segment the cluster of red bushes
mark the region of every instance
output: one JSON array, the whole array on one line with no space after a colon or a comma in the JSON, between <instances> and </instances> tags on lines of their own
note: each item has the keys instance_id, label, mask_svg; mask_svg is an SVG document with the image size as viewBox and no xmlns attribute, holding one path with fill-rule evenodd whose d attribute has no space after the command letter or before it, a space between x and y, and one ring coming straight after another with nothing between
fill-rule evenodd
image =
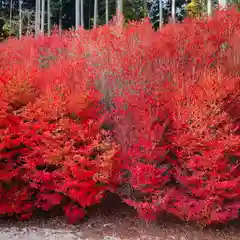
<instances>
[{"instance_id":1,"label":"cluster of red bushes","mask_svg":"<svg viewBox=\"0 0 240 240\"><path fill-rule=\"evenodd\" d=\"M159 32L153 32L150 22L132 23L123 28L121 24L106 26L89 31L67 32L60 36L54 33L51 37L26 38L20 41L10 40L0 45L0 215L15 216L21 219L29 219L37 208L46 211L53 210L57 207L64 210L70 222L76 222L83 218L88 207L99 202L107 191L112 191L120 195L124 202L136 208L140 216L153 221L160 213L167 212L184 220L200 222L206 224L225 222L238 218L240 206L240 73L240 14L234 10L219 12L210 20L187 20L184 24L169 25Z\"/></svg>"}]
</instances>

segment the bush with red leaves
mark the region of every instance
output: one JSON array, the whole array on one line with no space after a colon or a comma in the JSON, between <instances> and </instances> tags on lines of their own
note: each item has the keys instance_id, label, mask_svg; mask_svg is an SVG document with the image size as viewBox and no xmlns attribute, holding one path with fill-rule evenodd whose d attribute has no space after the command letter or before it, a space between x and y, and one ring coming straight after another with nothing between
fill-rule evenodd
<instances>
[{"instance_id":1,"label":"bush with red leaves","mask_svg":"<svg viewBox=\"0 0 240 240\"><path fill-rule=\"evenodd\" d=\"M122 182L118 191L127 203L135 207L141 216L149 220L154 219L162 212L170 213L184 220L199 222L203 224L222 223L238 218L240 205L239 184L240 137L239 132L239 102L240 84L237 40L239 36L240 22L240 14L234 10L219 12L211 19L207 21L188 20L183 24L166 26L162 31L157 32L149 45L143 44L142 36L135 32L135 39L141 39L128 56L128 64L121 66L122 70L119 76L121 89L115 90L114 109L113 116L117 125L116 132L122 147Z\"/></svg>"},{"instance_id":2,"label":"bush with red leaves","mask_svg":"<svg viewBox=\"0 0 240 240\"><path fill-rule=\"evenodd\" d=\"M153 31L149 22L131 23L124 27L119 23L88 31L66 32L60 36L42 37L35 39L28 37L21 39L22 45L16 40L10 40L0 45L0 101L0 215L16 216L23 220L29 219L37 208L47 212L58 206L64 211L70 223L75 223L83 218L88 207L101 201L106 191L112 191L120 195L124 202L136 208L140 216L149 220L155 220L160 213L166 212L188 221L195 221L203 224L222 223L238 218L240 203L239 161L240 157L240 94L239 36L240 24L240 15L235 9L216 13L210 20L187 20L182 24L169 25L158 32Z\"/></svg>"},{"instance_id":3,"label":"bush with red leaves","mask_svg":"<svg viewBox=\"0 0 240 240\"><path fill-rule=\"evenodd\" d=\"M101 109L98 91L90 84L91 78L83 74L91 74L90 65L81 57L71 59L59 54L59 59L47 67L42 69L33 60L27 61L11 61L12 70L2 64L1 69L5 73L1 79L1 86L0 143L0 182L1 208L0 215L16 216L25 221L31 216L37 208L47 212L58 205L65 213L70 223L75 223L84 217L86 208L94 204L99 203L107 190L112 188L108 183L112 173L114 157L118 150L118 146L112 139L111 133L103 128L105 114Z\"/></svg>"}]
</instances>

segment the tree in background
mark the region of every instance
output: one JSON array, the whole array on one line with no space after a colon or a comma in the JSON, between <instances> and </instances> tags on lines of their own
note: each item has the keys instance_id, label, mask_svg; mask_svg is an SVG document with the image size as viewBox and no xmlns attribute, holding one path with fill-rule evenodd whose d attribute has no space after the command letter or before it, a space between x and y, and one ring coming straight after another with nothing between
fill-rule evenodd
<instances>
[{"instance_id":1,"label":"tree in background","mask_svg":"<svg viewBox=\"0 0 240 240\"><path fill-rule=\"evenodd\" d=\"M211 16L212 14L212 0L207 0L207 12L208 16Z\"/></svg>"},{"instance_id":2,"label":"tree in background","mask_svg":"<svg viewBox=\"0 0 240 240\"><path fill-rule=\"evenodd\" d=\"M163 10L162 9L163 15L163 24L169 23L169 22L173 16L172 7L175 6L174 11L176 15L174 19L171 20L175 21L179 21L181 22L187 14L186 7L185 9L186 3L186 1L184 0L162 0L162 4ZM159 21L160 17L159 15L160 11L159 6L159 0L148 0L148 4L149 16L154 28L154 29L158 29L159 25Z\"/></svg>"},{"instance_id":3,"label":"tree in background","mask_svg":"<svg viewBox=\"0 0 240 240\"><path fill-rule=\"evenodd\" d=\"M7 18L7 16L4 18L0 19L0 26L1 32L0 30L1 37L0 35L0 40L3 40L11 36L16 36L20 37L22 34L25 35L29 35L33 33L35 29L35 14L34 10L25 9L21 9L21 4L18 9L22 11L17 12L13 11L14 13L11 17Z\"/></svg>"},{"instance_id":4,"label":"tree in background","mask_svg":"<svg viewBox=\"0 0 240 240\"><path fill-rule=\"evenodd\" d=\"M240 11L240 0L232 0L233 5L237 7L238 11Z\"/></svg>"},{"instance_id":5,"label":"tree in background","mask_svg":"<svg viewBox=\"0 0 240 240\"><path fill-rule=\"evenodd\" d=\"M197 0L193 0L186 6L187 12L189 17L196 18L201 17L204 9L204 6L201 1Z\"/></svg>"},{"instance_id":6,"label":"tree in background","mask_svg":"<svg viewBox=\"0 0 240 240\"><path fill-rule=\"evenodd\" d=\"M12 12L13 4L13 0L10 0L10 4L9 15L9 33L10 37L11 35L12 30L11 32L12 29Z\"/></svg>"},{"instance_id":7,"label":"tree in background","mask_svg":"<svg viewBox=\"0 0 240 240\"><path fill-rule=\"evenodd\" d=\"M105 23L108 24L109 22L109 1L107 0L105 0Z\"/></svg>"},{"instance_id":8,"label":"tree in background","mask_svg":"<svg viewBox=\"0 0 240 240\"><path fill-rule=\"evenodd\" d=\"M98 0L94 0L94 20L93 27L96 28L98 23Z\"/></svg>"},{"instance_id":9,"label":"tree in background","mask_svg":"<svg viewBox=\"0 0 240 240\"><path fill-rule=\"evenodd\" d=\"M119 11L119 13L123 13L123 0L117 0L117 11Z\"/></svg>"},{"instance_id":10,"label":"tree in background","mask_svg":"<svg viewBox=\"0 0 240 240\"><path fill-rule=\"evenodd\" d=\"M131 20L139 20L146 16L150 16L150 18L153 23L158 25L159 19L159 0L124 0L126 1L116 0L56 0L45 0L22 0L21 8L21 12L28 11L35 11L35 27L34 31L36 36L41 32L45 32L45 27L47 24L47 32L49 35L53 25L60 25L60 29L67 29L81 25L88 29L92 28L94 24L94 7L96 16L95 17L95 25L100 25L108 23L116 13L116 9L122 9L126 21ZM4 23L8 22L8 29L10 23L10 28L13 29L13 35L16 35L15 24L13 22L17 15L19 16L19 4L20 0L2 0L0 3L4 18ZM164 23L168 22L168 16L174 3L169 0L163 0L163 15ZM179 11L182 0L172 0L176 2L176 9L177 19L179 19ZM24 35L25 26L22 25L22 30ZM45 3L47 5L47 9L45 9ZM19 25L17 31L19 33ZM28 27L28 34L30 30ZM25 20L20 22L26 22Z\"/></svg>"},{"instance_id":11,"label":"tree in background","mask_svg":"<svg viewBox=\"0 0 240 240\"><path fill-rule=\"evenodd\" d=\"M49 0L47 0L47 24L48 28L47 26L48 32L49 37L51 33L51 1Z\"/></svg>"},{"instance_id":12,"label":"tree in background","mask_svg":"<svg viewBox=\"0 0 240 240\"><path fill-rule=\"evenodd\" d=\"M175 23L176 21L176 0L172 0L171 8L171 12L172 22Z\"/></svg>"},{"instance_id":13,"label":"tree in background","mask_svg":"<svg viewBox=\"0 0 240 240\"><path fill-rule=\"evenodd\" d=\"M186 15L197 17L206 14L211 15L217 1L205 0L183 0L99 0L21 0L0 0L0 17L2 22L0 28L0 34L5 37L10 35L17 36L23 34L28 34L35 33L36 37L40 32L44 33L46 29L49 36L53 25L60 25L59 29L68 29L82 25L85 29L89 29L94 26L106 24L109 22L116 13L116 8L123 12L126 22L130 20L139 20L148 15L155 29L158 29L160 20L162 12L162 23L165 24L171 22L181 22ZM35 12L35 18L34 22L35 26L34 30L32 30L33 12ZM228 0L219 0L221 5L225 6ZM232 0L234 5L240 6L239 0ZM47 4L47 8L45 10L45 4ZM47 29L44 28L47 24Z\"/></svg>"},{"instance_id":14,"label":"tree in background","mask_svg":"<svg viewBox=\"0 0 240 240\"><path fill-rule=\"evenodd\" d=\"M41 0L41 32L43 35L45 28L44 29L45 26L45 0Z\"/></svg>"},{"instance_id":15,"label":"tree in background","mask_svg":"<svg viewBox=\"0 0 240 240\"><path fill-rule=\"evenodd\" d=\"M36 0L35 11L35 36L39 36L38 35L40 32L40 2L41 4L40 0Z\"/></svg>"},{"instance_id":16,"label":"tree in background","mask_svg":"<svg viewBox=\"0 0 240 240\"><path fill-rule=\"evenodd\" d=\"M124 5L124 11L123 13L126 20L132 20L136 21L141 19L145 17L146 15L146 8L145 10L146 5L144 4L148 3L144 0L136 0L134 1L126 1Z\"/></svg>"},{"instance_id":17,"label":"tree in background","mask_svg":"<svg viewBox=\"0 0 240 240\"><path fill-rule=\"evenodd\" d=\"M81 0L80 5L81 5L80 8L81 6L80 11L81 15L80 13L81 18L81 22L80 23L83 28L84 28L84 0Z\"/></svg>"},{"instance_id":18,"label":"tree in background","mask_svg":"<svg viewBox=\"0 0 240 240\"><path fill-rule=\"evenodd\" d=\"M201 17L206 15L211 16L213 8L217 7L218 3L218 1L214 0L193 0L186 6L187 12L189 17Z\"/></svg>"},{"instance_id":19,"label":"tree in background","mask_svg":"<svg viewBox=\"0 0 240 240\"><path fill-rule=\"evenodd\" d=\"M98 25L103 25L109 22L116 14L117 2L117 0L98 0ZM124 13L126 9L126 7L125 2L124 4ZM93 21L93 18L89 20L92 24ZM106 7L107 6L109 7ZM108 22L107 21L108 19Z\"/></svg>"},{"instance_id":20,"label":"tree in background","mask_svg":"<svg viewBox=\"0 0 240 240\"><path fill-rule=\"evenodd\" d=\"M79 0L75 0L75 29L79 29L78 28L80 25L80 1Z\"/></svg>"}]
</instances>

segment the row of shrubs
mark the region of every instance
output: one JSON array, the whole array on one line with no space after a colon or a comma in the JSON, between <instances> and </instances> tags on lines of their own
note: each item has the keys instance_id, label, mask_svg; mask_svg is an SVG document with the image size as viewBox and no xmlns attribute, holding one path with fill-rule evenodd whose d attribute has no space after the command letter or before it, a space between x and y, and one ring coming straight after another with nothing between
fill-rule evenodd
<instances>
[{"instance_id":1,"label":"row of shrubs","mask_svg":"<svg viewBox=\"0 0 240 240\"><path fill-rule=\"evenodd\" d=\"M108 191L119 195L123 201L136 209L140 217L149 220L154 220L162 213L170 213L185 221L192 221L204 224L223 223L238 218L240 205L240 50L240 14L234 10L217 12L210 20L187 20L182 24L168 25L158 32L153 31L148 19L140 23L131 23L123 27L120 22L88 31L82 30L65 32L61 36L56 33L49 37L32 38L27 36L21 40L12 39L0 44L0 216L12 216L24 220L30 219L37 209L48 211L59 208L64 211L70 223L75 223L83 219L89 207L100 202Z\"/></svg>"}]
</instances>

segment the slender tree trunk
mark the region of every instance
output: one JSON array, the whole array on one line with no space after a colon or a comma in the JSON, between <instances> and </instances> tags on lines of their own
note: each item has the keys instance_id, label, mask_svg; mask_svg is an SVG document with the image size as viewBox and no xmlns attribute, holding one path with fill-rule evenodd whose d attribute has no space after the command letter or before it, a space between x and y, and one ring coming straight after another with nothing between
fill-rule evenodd
<instances>
[{"instance_id":1,"label":"slender tree trunk","mask_svg":"<svg viewBox=\"0 0 240 240\"><path fill-rule=\"evenodd\" d=\"M144 0L144 17L147 17L148 15L147 2L147 0Z\"/></svg>"},{"instance_id":2,"label":"slender tree trunk","mask_svg":"<svg viewBox=\"0 0 240 240\"><path fill-rule=\"evenodd\" d=\"M117 6L116 13L117 21L122 21L120 20L121 18L121 14L123 14L123 1L121 0L117 0Z\"/></svg>"},{"instance_id":3,"label":"slender tree trunk","mask_svg":"<svg viewBox=\"0 0 240 240\"><path fill-rule=\"evenodd\" d=\"M94 0L94 23L93 24L95 29L97 27L98 15L98 0Z\"/></svg>"},{"instance_id":4,"label":"slender tree trunk","mask_svg":"<svg viewBox=\"0 0 240 240\"><path fill-rule=\"evenodd\" d=\"M91 18L90 9L91 11L90 6L90 2L88 2L88 26L90 30L91 26Z\"/></svg>"},{"instance_id":5,"label":"slender tree trunk","mask_svg":"<svg viewBox=\"0 0 240 240\"><path fill-rule=\"evenodd\" d=\"M51 34L51 1L49 0L47 0L47 21L48 35L49 37Z\"/></svg>"},{"instance_id":6,"label":"slender tree trunk","mask_svg":"<svg viewBox=\"0 0 240 240\"><path fill-rule=\"evenodd\" d=\"M172 22L175 23L176 21L176 0L172 0L171 12L172 18Z\"/></svg>"},{"instance_id":7,"label":"slender tree trunk","mask_svg":"<svg viewBox=\"0 0 240 240\"><path fill-rule=\"evenodd\" d=\"M22 35L22 0L19 0L19 39L21 39Z\"/></svg>"},{"instance_id":8,"label":"slender tree trunk","mask_svg":"<svg viewBox=\"0 0 240 240\"><path fill-rule=\"evenodd\" d=\"M44 34L44 30L45 20L45 0L40 0L42 1L41 4L41 33Z\"/></svg>"},{"instance_id":9,"label":"slender tree trunk","mask_svg":"<svg viewBox=\"0 0 240 240\"><path fill-rule=\"evenodd\" d=\"M78 29L80 25L80 14L79 16L80 12L80 8L79 10L80 6L80 1L79 0L75 0L75 29Z\"/></svg>"},{"instance_id":10,"label":"slender tree trunk","mask_svg":"<svg viewBox=\"0 0 240 240\"><path fill-rule=\"evenodd\" d=\"M30 34L30 24L31 16L31 12L27 12L27 33L26 33L28 37Z\"/></svg>"},{"instance_id":11,"label":"slender tree trunk","mask_svg":"<svg viewBox=\"0 0 240 240\"><path fill-rule=\"evenodd\" d=\"M40 27L40 0L36 0L35 15L35 36L38 36L39 35Z\"/></svg>"},{"instance_id":12,"label":"slender tree trunk","mask_svg":"<svg viewBox=\"0 0 240 240\"><path fill-rule=\"evenodd\" d=\"M84 29L84 2L85 1L81 0L81 15L80 13L81 17L81 25Z\"/></svg>"},{"instance_id":13,"label":"slender tree trunk","mask_svg":"<svg viewBox=\"0 0 240 240\"><path fill-rule=\"evenodd\" d=\"M161 29L163 25L163 7L162 0L159 0L159 29Z\"/></svg>"},{"instance_id":14,"label":"slender tree trunk","mask_svg":"<svg viewBox=\"0 0 240 240\"><path fill-rule=\"evenodd\" d=\"M10 11L9 16L10 14L9 19L9 36L11 36L12 32L12 12L13 4L13 0L10 0Z\"/></svg>"},{"instance_id":15,"label":"slender tree trunk","mask_svg":"<svg viewBox=\"0 0 240 240\"><path fill-rule=\"evenodd\" d=\"M122 14L123 12L123 0L118 0L117 8L118 12Z\"/></svg>"},{"instance_id":16,"label":"slender tree trunk","mask_svg":"<svg viewBox=\"0 0 240 240\"><path fill-rule=\"evenodd\" d=\"M218 2L220 6L220 8L226 8L228 3L228 0L218 0Z\"/></svg>"},{"instance_id":17,"label":"slender tree trunk","mask_svg":"<svg viewBox=\"0 0 240 240\"><path fill-rule=\"evenodd\" d=\"M208 16L211 16L212 14L212 0L207 0L207 12Z\"/></svg>"},{"instance_id":18,"label":"slender tree trunk","mask_svg":"<svg viewBox=\"0 0 240 240\"><path fill-rule=\"evenodd\" d=\"M62 0L60 0L60 4L59 15L59 33L61 36L62 30Z\"/></svg>"},{"instance_id":19,"label":"slender tree trunk","mask_svg":"<svg viewBox=\"0 0 240 240\"><path fill-rule=\"evenodd\" d=\"M108 26L109 20L109 4L108 0L106 0L105 3L105 22Z\"/></svg>"}]
</instances>

